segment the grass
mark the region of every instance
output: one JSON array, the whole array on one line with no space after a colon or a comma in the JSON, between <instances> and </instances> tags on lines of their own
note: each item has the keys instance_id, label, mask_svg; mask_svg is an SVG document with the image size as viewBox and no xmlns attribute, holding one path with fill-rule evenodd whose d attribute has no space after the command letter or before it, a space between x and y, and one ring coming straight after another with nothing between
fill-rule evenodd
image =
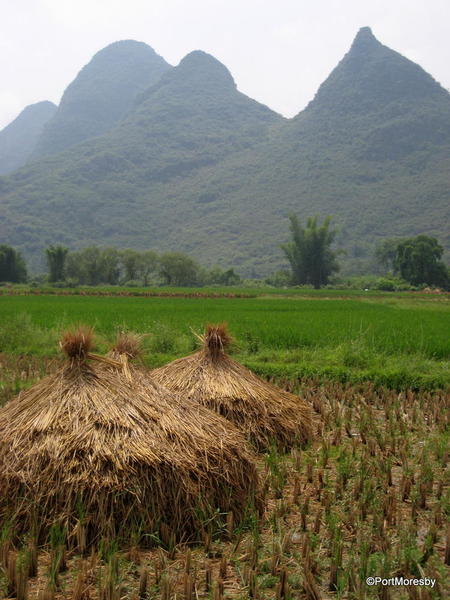
<instances>
[{"instance_id":1,"label":"grass","mask_svg":"<svg viewBox=\"0 0 450 600\"><path fill-rule=\"evenodd\" d=\"M191 330L201 331L205 323L226 321L236 339L235 352L237 358L263 375L294 378L309 377L323 377L345 381L361 381L369 379L391 387L437 387L450 385L448 361L450 354L450 304L447 297L418 297L411 294L377 294L350 299L341 294L332 298L318 294L316 298L269 296L231 298L185 297L105 297L70 295L66 296L40 295L0 296L0 351L9 354L52 356L57 355L57 341L61 330L70 325L81 322L94 326L101 340L100 349L105 349L117 330L124 329L151 334L144 340L146 364L155 367L195 349L196 339ZM324 294L330 290L319 290Z\"/></svg>"}]
</instances>

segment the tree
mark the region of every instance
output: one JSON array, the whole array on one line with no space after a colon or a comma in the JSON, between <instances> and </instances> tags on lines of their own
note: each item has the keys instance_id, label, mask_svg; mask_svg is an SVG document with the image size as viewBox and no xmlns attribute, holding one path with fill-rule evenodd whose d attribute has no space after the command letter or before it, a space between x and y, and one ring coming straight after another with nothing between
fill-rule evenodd
<instances>
[{"instance_id":1,"label":"tree","mask_svg":"<svg viewBox=\"0 0 450 600\"><path fill-rule=\"evenodd\" d=\"M195 285L198 281L200 269L198 264L190 257L184 254L176 252L168 252L160 256L160 275L164 278L166 285L185 286Z\"/></svg>"},{"instance_id":2,"label":"tree","mask_svg":"<svg viewBox=\"0 0 450 600\"><path fill-rule=\"evenodd\" d=\"M443 247L439 244L437 239L424 235L420 235L413 238L409 238L404 240L398 244L394 261L394 266L395 270L404 279L413 285L419 285L424 284L431 285L435 285L447 288L449 284L449 279L448 270L444 263L440 260L443 253Z\"/></svg>"},{"instance_id":3,"label":"tree","mask_svg":"<svg viewBox=\"0 0 450 600\"><path fill-rule=\"evenodd\" d=\"M68 248L64 247L60 245L56 246L50 245L45 251L47 263L49 270L49 282L63 281L65 276L65 265L66 259L68 252Z\"/></svg>"},{"instance_id":4,"label":"tree","mask_svg":"<svg viewBox=\"0 0 450 600\"><path fill-rule=\"evenodd\" d=\"M238 285L241 281L240 276L235 272L233 268L223 271L220 267L216 266L210 269L202 269L202 274L201 278L203 284L208 285L215 285L234 286Z\"/></svg>"},{"instance_id":5,"label":"tree","mask_svg":"<svg viewBox=\"0 0 450 600\"><path fill-rule=\"evenodd\" d=\"M100 248L96 246L92 246L79 251L70 253L67 255L66 270L66 275L82 284L93 285L97 285L100 283L117 284L120 276L119 261L119 253L117 249L113 248Z\"/></svg>"},{"instance_id":6,"label":"tree","mask_svg":"<svg viewBox=\"0 0 450 600\"><path fill-rule=\"evenodd\" d=\"M139 264L141 256L139 252L131 249L126 249L121 252L121 262L125 272L125 281L137 280L138 276Z\"/></svg>"},{"instance_id":7,"label":"tree","mask_svg":"<svg viewBox=\"0 0 450 600\"><path fill-rule=\"evenodd\" d=\"M119 283L120 274L119 259L119 251L115 248L109 247L101 250L100 255L100 270L101 274L100 278L102 282L112 285L115 285Z\"/></svg>"},{"instance_id":8,"label":"tree","mask_svg":"<svg viewBox=\"0 0 450 600\"><path fill-rule=\"evenodd\" d=\"M330 250L337 231L329 229L331 217L326 217L320 228L317 223L317 217L310 217L307 222L306 228L302 227L296 214L289 216L292 241L281 246L291 266L293 284L311 284L317 289L327 283L331 274L339 270L339 266L336 258L337 252Z\"/></svg>"},{"instance_id":9,"label":"tree","mask_svg":"<svg viewBox=\"0 0 450 600\"><path fill-rule=\"evenodd\" d=\"M399 244L403 240L396 238L388 238L383 240L380 244L378 244L375 250L375 257L378 263L379 263L387 270L394 271L394 263L396 256L397 252L397 248Z\"/></svg>"},{"instance_id":10,"label":"tree","mask_svg":"<svg viewBox=\"0 0 450 600\"><path fill-rule=\"evenodd\" d=\"M0 281L14 282L17 283L26 281L27 275L26 264L20 252L15 250L13 247L6 245L0 245Z\"/></svg>"},{"instance_id":11,"label":"tree","mask_svg":"<svg viewBox=\"0 0 450 600\"><path fill-rule=\"evenodd\" d=\"M226 286L233 286L238 285L241 281L241 280L240 276L236 273L232 267L224 272L221 279L221 283Z\"/></svg>"},{"instance_id":12,"label":"tree","mask_svg":"<svg viewBox=\"0 0 450 600\"><path fill-rule=\"evenodd\" d=\"M138 276L144 286L148 285L150 275L156 272L159 262L159 258L157 253L153 251L150 250L140 253L138 262L137 269Z\"/></svg>"},{"instance_id":13,"label":"tree","mask_svg":"<svg viewBox=\"0 0 450 600\"><path fill-rule=\"evenodd\" d=\"M270 275L264 280L266 284L276 287L285 287L289 286L292 280L292 277L288 270L278 270Z\"/></svg>"}]
</instances>

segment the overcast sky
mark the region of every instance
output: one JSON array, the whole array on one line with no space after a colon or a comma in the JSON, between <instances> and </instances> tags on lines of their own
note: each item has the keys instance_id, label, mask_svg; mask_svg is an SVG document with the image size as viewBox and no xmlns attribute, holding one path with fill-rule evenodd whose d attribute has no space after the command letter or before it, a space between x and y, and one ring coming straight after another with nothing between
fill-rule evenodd
<instances>
[{"instance_id":1,"label":"overcast sky","mask_svg":"<svg viewBox=\"0 0 450 600\"><path fill-rule=\"evenodd\" d=\"M228 67L241 91L286 116L297 114L313 97L318 87L346 52L359 28L368 25L379 40L422 66L446 88L450 88L450 0L132 0L0 0L0 59L1 63L0 110L0 129L6 125L28 104L47 99L58 103L65 88L98 50L117 40L134 39L148 44L174 66L190 51L200 49L212 54Z\"/></svg>"}]
</instances>

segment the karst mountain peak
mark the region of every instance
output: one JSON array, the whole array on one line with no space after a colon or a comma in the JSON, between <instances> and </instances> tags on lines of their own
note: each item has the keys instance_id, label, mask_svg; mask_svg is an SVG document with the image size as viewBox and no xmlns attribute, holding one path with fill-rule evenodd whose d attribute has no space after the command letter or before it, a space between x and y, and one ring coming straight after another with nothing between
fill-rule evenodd
<instances>
[{"instance_id":1,"label":"karst mountain peak","mask_svg":"<svg viewBox=\"0 0 450 600\"><path fill-rule=\"evenodd\" d=\"M201 50L194 50L187 54L180 62L178 66L179 72L195 78L198 82L202 82L206 84L221 82L225 85L235 88L236 85L230 72L225 65L213 56Z\"/></svg>"},{"instance_id":2,"label":"karst mountain peak","mask_svg":"<svg viewBox=\"0 0 450 600\"><path fill-rule=\"evenodd\" d=\"M369 27L365 26L359 30L351 45L349 50L321 86L309 106L341 114L365 114L369 111L378 111L390 103L407 102L411 104L449 95L423 68L394 50L380 43Z\"/></svg>"},{"instance_id":3,"label":"karst mountain peak","mask_svg":"<svg viewBox=\"0 0 450 600\"><path fill-rule=\"evenodd\" d=\"M365 25L349 43L348 50L318 90L310 105L294 118L288 120L239 91L228 68L210 54L199 49L188 53L175 67L168 64L144 43L122 40L100 51L67 88L64 101L45 129L56 130L52 157L40 156L32 163L0 180L0 234L6 242L22 250L29 261L42 262L43 251L58 230L58 240L73 249L95 244L142 249L149 244L161 251L179 249L206 263L235 268L241 275L262 276L285 266L280 248L289 233L287 215L331 215L340 232L337 242L347 252L345 263L351 271L371 264L375 245L384 237L430 234L444 240L449 205L450 173L450 95L420 66L379 41L370 28ZM125 60L107 60L117 51ZM116 97L121 101L120 110L114 114ZM96 134L98 122L108 129ZM82 131L85 138L76 142L77 132ZM58 152L58 141L63 141L65 150ZM134 60L141 67L137 71L130 67ZM127 83L130 73L134 78L131 86Z\"/></svg>"},{"instance_id":4,"label":"karst mountain peak","mask_svg":"<svg viewBox=\"0 0 450 600\"><path fill-rule=\"evenodd\" d=\"M48 155L55 154L91 138L105 133L126 115L138 95L158 80L171 66L149 46L145 43L132 40L122 40L113 43L98 51L65 90L56 114L47 124L32 156L34 161Z\"/></svg>"}]
</instances>

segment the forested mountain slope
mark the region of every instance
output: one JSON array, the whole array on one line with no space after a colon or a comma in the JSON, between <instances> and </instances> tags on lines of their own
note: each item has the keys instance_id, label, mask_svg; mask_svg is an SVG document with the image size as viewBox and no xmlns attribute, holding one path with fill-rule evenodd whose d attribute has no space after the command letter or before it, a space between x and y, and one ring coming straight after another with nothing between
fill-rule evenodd
<instances>
[{"instance_id":1,"label":"forested mountain slope","mask_svg":"<svg viewBox=\"0 0 450 600\"><path fill-rule=\"evenodd\" d=\"M22 169L0 183L3 215L0 236L32 256L38 256L46 244L61 242L75 248L93 243L164 250L175 249L191 253L205 263L236 267L242 275L263 275L284 264L279 244L288 237L288 214L295 211L302 219L315 214L332 214L340 232L338 243L348 251L342 259L348 270L359 271L369 268L375 243L383 237L424 233L436 236L449 247L448 235L450 174L450 95L420 67L378 42L368 28L362 28L349 51L320 88L311 104L294 119L287 120L238 92L229 71L210 55L197 51L190 54L141 95L125 118L107 133Z\"/></svg>"},{"instance_id":2,"label":"forested mountain slope","mask_svg":"<svg viewBox=\"0 0 450 600\"><path fill-rule=\"evenodd\" d=\"M56 105L48 101L43 101L28 106L8 125L4 129L0 131L0 175L8 174L24 165L34 150L38 139L42 133L44 126L53 116L57 109Z\"/></svg>"},{"instance_id":3,"label":"forested mountain slope","mask_svg":"<svg viewBox=\"0 0 450 600\"><path fill-rule=\"evenodd\" d=\"M78 143L107 131L127 113L132 106L136 96L158 80L162 74L170 69L170 65L149 46L144 43L131 40L125 40L111 44L94 55L92 59L80 72L64 92L56 114L46 126L32 155L33 161L44 156L57 153Z\"/></svg>"}]
</instances>

